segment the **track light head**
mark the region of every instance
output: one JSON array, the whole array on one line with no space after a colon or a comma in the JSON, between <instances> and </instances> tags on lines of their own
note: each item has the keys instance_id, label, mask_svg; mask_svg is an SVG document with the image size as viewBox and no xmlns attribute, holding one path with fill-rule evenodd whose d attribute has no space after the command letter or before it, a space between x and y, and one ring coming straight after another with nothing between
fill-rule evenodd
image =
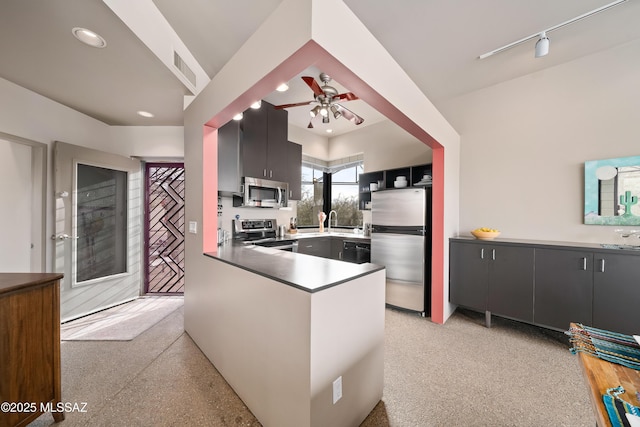
<instances>
[{"instance_id":1,"label":"track light head","mask_svg":"<svg viewBox=\"0 0 640 427\"><path fill-rule=\"evenodd\" d=\"M536 43L535 48L535 57L538 58L544 56L546 56L549 52L549 39L546 35L546 32L542 32L539 39Z\"/></svg>"}]
</instances>

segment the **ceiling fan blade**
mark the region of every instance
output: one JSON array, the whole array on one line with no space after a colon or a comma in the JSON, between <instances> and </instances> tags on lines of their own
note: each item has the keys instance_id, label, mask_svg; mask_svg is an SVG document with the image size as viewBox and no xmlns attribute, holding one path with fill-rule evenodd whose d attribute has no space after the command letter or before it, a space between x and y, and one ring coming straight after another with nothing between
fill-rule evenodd
<instances>
[{"instance_id":1,"label":"ceiling fan blade","mask_svg":"<svg viewBox=\"0 0 640 427\"><path fill-rule=\"evenodd\" d=\"M356 125L358 125L364 122L364 119L343 106L339 104L333 104L342 115L344 117Z\"/></svg>"},{"instance_id":2,"label":"ceiling fan blade","mask_svg":"<svg viewBox=\"0 0 640 427\"><path fill-rule=\"evenodd\" d=\"M359 99L356 95L351 92L349 92L345 93L339 94L333 97L334 100L350 101Z\"/></svg>"},{"instance_id":3,"label":"ceiling fan blade","mask_svg":"<svg viewBox=\"0 0 640 427\"><path fill-rule=\"evenodd\" d=\"M274 109L284 109L292 107L307 105L315 101L312 100L312 101L289 104L285 104L276 106L274 106Z\"/></svg>"},{"instance_id":4,"label":"ceiling fan blade","mask_svg":"<svg viewBox=\"0 0 640 427\"><path fill-rule=\"evenodd\" d=\"M310 87L316 96L320 95L324 95L324 92L320 86L317 82L313 77L306 76L302 76L303 81Z\"/></svg>"}]
</instances>

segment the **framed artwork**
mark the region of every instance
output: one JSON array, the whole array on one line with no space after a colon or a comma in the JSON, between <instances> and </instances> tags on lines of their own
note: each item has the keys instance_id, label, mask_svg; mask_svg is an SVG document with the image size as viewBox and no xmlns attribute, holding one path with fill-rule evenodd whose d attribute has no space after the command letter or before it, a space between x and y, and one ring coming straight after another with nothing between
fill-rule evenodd
<instances>
[{"instance_id":1,"label":"framed artwork","mask_svg":"<svg viewBox=\"0 0 640 427\"><path fill-rule=\"evenodd\" d=\"M640 156L597 160L585 162L584 171L585 191L584 224L625 226L640 225L640 205L638 201L640 194Z\"/></svg>"}]
</instances>

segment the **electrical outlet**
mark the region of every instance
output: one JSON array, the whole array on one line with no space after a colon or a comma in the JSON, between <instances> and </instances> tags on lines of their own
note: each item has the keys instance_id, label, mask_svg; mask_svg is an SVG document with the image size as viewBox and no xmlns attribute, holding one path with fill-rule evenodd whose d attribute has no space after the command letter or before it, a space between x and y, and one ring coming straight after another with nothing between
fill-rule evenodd
<instances>
[{"instance_id":1,"label":"electrical outlet","mask_svg":"<svg viewBox=\"0 0 640 427\"><path fill-rule=\"evenodd\" d=\"M333 383L333 404L335 404L342 396L342 378L340 375Z\"/></svg>"},{"instance_id":2,"label":"electrical outlet","mask_svg":"<svg viewBox=\"0 0 640 427\"><path fill-rule=\"evenodd\" d=\"M197 222L195 221L189 221L189 233L196 234L197 234Z\"/></svg>"}]
</instances>

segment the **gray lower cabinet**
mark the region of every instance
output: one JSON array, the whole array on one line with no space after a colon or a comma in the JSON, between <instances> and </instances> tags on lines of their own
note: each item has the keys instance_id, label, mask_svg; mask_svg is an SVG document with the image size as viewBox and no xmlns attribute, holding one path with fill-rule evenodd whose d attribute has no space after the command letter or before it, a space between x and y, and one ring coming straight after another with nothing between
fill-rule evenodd
<instances>
[{"instance_id":1,"label":"gray lower cabinet","mask_svg":"<svg viewBox=\"0 0 640 427\"><path fill-rule=\"evenodd\" d=\"M534 249L529 247L515 246L493 246L488 249L489 267L488 300L488 311L495 314L529 322L533 321L534 266Z\"/></svg>"},{"instance_id":2,"label":"gray lower cabinet","mask_svg":"<svg viewBox=\"0 0 640 427\"><path fill-rule=\"evenodd\" d=\"M593 254L586 251L562 249L535 248L535 268L534 323L542 326L567 330L571 322L577 322L592 326L593 282Z\"/></svg>"},{"instance_id":3,"label":"gray lower cabinet","mask_svg":"<svg viewBox=\"0 0 640 427\"><path fill-rule=\"evenodd\" d=\"M483 248L481 245L458 242L451 242L450 247L450 288L449 296L452 303L481 311L487 311L488 279L488 264L484 258Z\"/></svg>"},{"instance_id":4,"label":"gray lower cabinet","mask_svg":"<svg viewBox=\"0 0 640 427\"><path fill-rule=\"evenodd\" d=\"M596 252L594 256L593 283L593 326L604 329L626 334L640 334L640 257L632 254L620 254L601 252Z\"/></svg>"},{"instance_id":5,"label":"gray lower cabinet","mask_svg":"<svg viewBox=\"0 0 640 427\"><path fill-rule=\"evenodd\" d=\"M332 236L331 239L331 258L334 259L339 260L343 260L343 245L344 239L343 239L339 237Z\"/></svg>"},{"instance_id":6,"label":"gray lower cabinet","mask_svg":"<svg viewBox=\"0 0 640 427\"><path fill-rule=\"evenodd\" d=\"M331 240L328 236L326 237L318 237L299 239L298 242L298 253L306 254L316 256L327 258L331 258Z\"/></svg>"},{"instance_id":7,"label":"gray lower cabinet","mask_svg":"<svg viewBox=\"0 0 640 427\"><path fill-rule=\"evenodd\" d=\"M561 245L553 242L485 242L460 238L450 240L450 303L558 330L567 330L571 321L625 334L640 334L640 252L625 252L618 250L603 250L594 244Z\"/></svg>"},{"instance_id":8,"label":"gray lower cabinet","mask_svg":"<svg viewBox=\"0 0 640 427\"><path fill-rule=\"evenodd\" d=\"M482 311L488 311L500 315L529 321L533 321L533 276L534 260L532 248L513 246L498 246L489 244L452 242L450 250L450 301L456 304Z\"/></svg>"}]
</instances>

